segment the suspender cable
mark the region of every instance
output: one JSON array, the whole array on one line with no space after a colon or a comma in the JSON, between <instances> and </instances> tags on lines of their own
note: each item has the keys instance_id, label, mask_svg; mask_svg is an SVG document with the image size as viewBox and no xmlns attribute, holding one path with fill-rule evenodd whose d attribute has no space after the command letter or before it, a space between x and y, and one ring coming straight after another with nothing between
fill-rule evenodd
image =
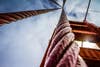
<instances>
[{"instance_id":1,"label":"suspender cable","mask_svg":"<svg viewBox=\"0 0 100 67\"><path fill-rule=\"evenodd\" d=\"M89 0L88 5L86 12L85 17L83 21L84 23L86 21L89 9L91 1L92 0Z\"/></svg>"}]
</instances>

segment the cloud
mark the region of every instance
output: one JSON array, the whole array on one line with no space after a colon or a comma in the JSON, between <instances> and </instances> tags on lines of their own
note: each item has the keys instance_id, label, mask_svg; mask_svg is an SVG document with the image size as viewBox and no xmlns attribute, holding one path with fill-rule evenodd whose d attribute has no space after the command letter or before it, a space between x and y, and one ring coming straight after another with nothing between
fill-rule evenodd
<instances>
[{"instance_id":1,"label":"cloud","mask_svg":"<svg viewBox=\"0 0 100 67\"><path fill-rule=\"evenodd\" d=\"M88 4L89 0L77 0L75 1L71 0L67 0L65 7L65 10L67 14L69 20L78 21L83 21L85 16ZM100 0L94 0L92 1L91 2L89 12L87 18L87 19L90 23L94 23L95 25L100 26L100 25L99 21L100 23L99 16L100 18L100 13L98 12L98 13L94 11L98 11L100 10L100 4L99 6Z\"/></svg>"},{"instance_id":2,"label":"cloud","mask_svg":"<svg viewBox=\"0 0 100 67\"><path fill-rule=\"evenodd\" d=\"M48 42L53 32L53 31L59 20L61 12L61 10L57 10L57 11L50 12L45 14L43 14L36 16L31 17L21 20L8 24L4 25L0 27L0 67L39 67L40 64L46 49L48 45Z\"/></svg>"}]
</instances>

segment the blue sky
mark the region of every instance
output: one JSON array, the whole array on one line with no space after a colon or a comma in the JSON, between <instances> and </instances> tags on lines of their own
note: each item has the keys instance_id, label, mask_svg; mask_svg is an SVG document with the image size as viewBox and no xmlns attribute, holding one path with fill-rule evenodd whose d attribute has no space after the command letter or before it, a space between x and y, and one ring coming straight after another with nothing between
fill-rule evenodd
<instances>
[{"instance_id":1,"label":"blue sky","mask_svg":"<svg viewBox=\"0 0 100 67\"><path fill-rule=\"evenodd\" d=\"M0 67L39 67L39 63L40 64L44 53L48 44L48 42L52 34L55 27L59 20L61 12L61 9L58 10L44 14L27 18L27 19L20 20L9 24L4 25L0 27ZM30 10L47 9L55 8L59 7L50 1L48 0L0 0L0 13L12 12L21 11ZM89 0L71 0L67 0L65 7L64 7L66 11L68 18L68 19L73 20L75 20L82 21L84 17L86 6L87 8L87 1ZM96 13L97 12L90 11L88 15L88 20L99 26L100 26L100 22L99 24L100 18L99 20L100 14ZM93 2L90 9L93 10L99 11L100 9L99 5L100 1L100 0L92 0ZM57 0L58 2L58 3L62 4L61 0Z\"/></svg>"},{"instance_id":2,"label":"blue sky","mask_svg":"<svg viewBox=\"0 0 100 67\"><path fill-rule=\"evenodd\" d=\"M59 20L61 12L61 10L58 10L44 14L36 16L30 17L26 19L21 20L4 25L0 27L0 67L39 67L40 64L46 49L50 38L53 32L53 31Z\"/></svg>"},{"instance_id":3,"label":"blue sky","mask_svg":"<svg viewBox=\"0 0 100 67\"><path fill-rule=\"evenodd\" d=\"M84 17L85 17L85 13L87 8L87 3L88 5L89 0L74 0L76 1L72 0L67 0L65 7L66 12L68 16L69 21L70 20L77 21L83 21ZM100 16L100 0L91 0L91 2L89 12L87 18L87 19L89 22L94 24L98 26L99 28L100 26L100 22L99 24L100 20L99 18Z\"/></svg>"},{"instance_id":4,"label":"blue sky","mask_svg":"<svg viewBox=\"0 0 100 67\"><path fill-rule=\"evenodd\" d=\"M61 12L61 9L58 10L44 14L43 14L36 16L31 17L13 22L9 24L6 24L2 26L0 26L0 67L39 67L48 44L49 40L52 35L53 31L59 20ZM0 0L0 13L14 12L18 11L33 10L46 9L56 8L59 7L51 2L52 1L46 0L15 0Z\"/></svg>"},{"instance_id":5,"label":"blue sky","mask_svg":"<svg viewBox=\"0 0 100 67\"><path fill-rule=\"evenodd\" d=\"M32 10L45 9L49 8L47 9L56 8L58 7L58 6L50 1L48 0L0 0L0 13L13 12L19 11Z\"/></svg>"},{"instance_id":6,"label":"blue sky","mask_svg":"<svg viewBox=\"0 0 100 67\"><path fill-rule=\"evenodd\" d=\"M58 6L52 2L50 1L52 0L0 0L0 13L13 12L20 11L31 10L46 9L57 8L60 6ZM65 7L65 9L67 13L68 19L70 20L79 21L83 21L85 14L87 6L89 0L74 0L76 1L72 0L67 0ZM100 20L99 18L100 16L100 12L99 14L100 10L100 0L91 0L91 3L87 19L89 22L93 23L98 26L100 26L100 22L99 24ZM61 6L62 4L62 0L57 0L57 1ZM96 11L98 12L95 12Z\"/></svg>"}]
</instances>

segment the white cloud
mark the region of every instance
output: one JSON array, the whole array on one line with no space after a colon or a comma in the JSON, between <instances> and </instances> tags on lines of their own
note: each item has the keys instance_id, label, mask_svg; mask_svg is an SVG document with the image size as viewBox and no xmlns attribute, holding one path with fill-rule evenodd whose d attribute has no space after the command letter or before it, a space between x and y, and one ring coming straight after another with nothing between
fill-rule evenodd
<instances>
[{"instance_id":1,"label":"white cloud","mask_svg":"<svg viewBox=\"0 0 100 67\"><path fill-rule=\"evenodd\" d=\"M61 11L62 10L59 10L55 11L48 13L32 17L14 22L10 24L6 24L6 25L0 27L0 42L1 40L0 45L0 67L34 67L32 66L36 67L39 67L39 63L40 64L43 57L43 56L48 44L48 42L50 38L57 23L58 23Z\"/></svg>"}]
</instances>

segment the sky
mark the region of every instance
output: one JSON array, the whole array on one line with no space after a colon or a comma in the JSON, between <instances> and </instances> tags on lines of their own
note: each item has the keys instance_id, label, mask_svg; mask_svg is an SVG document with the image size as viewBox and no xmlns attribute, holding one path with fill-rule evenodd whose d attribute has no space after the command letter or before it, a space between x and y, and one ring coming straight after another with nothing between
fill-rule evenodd
<instances>
[{"instance_id":1,"label":"sky","mask_svg":"<svg viewBox=\"0 0 100 67\"><path fill-rule=\"evenodd\" d=\"M15 22L9 23L11 24L6 24L2 26L0 26L0 67L39 67L40 64L46 49L50 38L52 34L54 29L58 22L61 14L61 9L57 10L55 10L55 11L44 14L39 15L31 17L21 20L19 20ZM48 9L54 8L58 8L59 6L48 0L0 0L0 13L14 12L30 10ZM66 5L64 7L65 10L69 20L82 21L84 18L85 12L87 5L87 1L89 0L74 0L76 1L71 0L67 0ZM92 11L89 11L88 18L87 20L92 22L97 25L100 26L100 22L99 24L100 18L99 20L100 14L96 12L94 14L93 10L99 11L100 9L99 5L100 1L100 0L92 0L93 2L90 7ZM57 0L60 5L62 5L62 1L61 0Z\"/></svg>"},{"instance_id":2,"label":"sky","mask_svg":"<svg viewBox=\"0 0 100 67\"><path fill-rule=\"evenodd\" d=\"M47 13L35 16L34 16L13 22L9 24L6 24L2 26L0 26L0 67L39 67L40 64L44 55L46 49L48 45L48 43L57 24L59 20L61 13L61 9L51 12ZM19 11L31 10L46 9L57 8L57 5L51 3L53 2L46 0L42 1L42 0L11 0L0 0L0 13L14 12Z\"/></svg>"},{"instance_id":3,"label":"sky","mask_svg":"<svg viewBox=\"0 0 100 67\"><path fill-rule=\"evenodd\" d=\"M74 0L76 1L72 0L67 0L65 7L66 12L69 20L78 21L83 21L85 16L86 11L89 0ZM100 14L100 0L91 0L91 2L88 14L87 19L87 21L96 25L96 26L100 27L100 18L99 20Z\"/></svg>"},{"instance_id":4,"label":"sky","mask_svg":"<svg viewBox=\"0 0 100 67\"><path fill-rule=\"evenodd\" d=\"M50 0L0 0L0 13L13 12L19 11L32 10L44 9L59 8L59 6L55 4ZM66 12L69 20L79 21L83 21L85 16L86 11L89 0L74 0L76 1L72 0L67 0L65 7ZM99 28L100 24L99 22L100 22L99 16L100 18L100 0L91 0L91 2L89 12L87 18L87 19L89 22L94 24L98 26ZM62 5L62 0L53 0L56 1L61 5Z\"/></svg>"},{"instance_id":5,"label":"sky","mask_svg":"<svg viewBox=\"0 0 100 67\"><path fill-rule=\"evenodd\" d=\"M45 9L57 8L58 6L49 0L0 0L0 13L13 12L19 11L32 10Z\"/></svg>"},{"instance_id":6,"label":"sky","mask_svg":"<svg viewBox=\"0 0 100 67\"><path fill-rule=\"evenodd\" d=\"M25 19L10 23L11 24L7 24L0 27L0 67L39 67L39 66L41 62L46 49L50 38L52 35L54 29L57 24L60 17L61 11L62 10L55 10L57 11L47 13L45 14L40 15L31 17Z\"/></svg>"}]
</instances>

